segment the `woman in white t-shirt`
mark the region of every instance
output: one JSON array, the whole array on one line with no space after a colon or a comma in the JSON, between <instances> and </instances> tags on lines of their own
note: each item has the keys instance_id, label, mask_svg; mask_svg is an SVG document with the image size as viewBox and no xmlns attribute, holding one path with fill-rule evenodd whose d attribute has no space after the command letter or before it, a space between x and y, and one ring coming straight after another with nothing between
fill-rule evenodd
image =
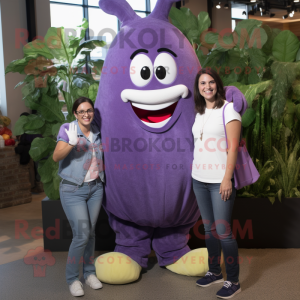
<instances>
[{"instance_id":1,"label":"woman in white t-shirt","mask_svg":"<svg viewBox=\"0 0 300 300\"><path fill-rule=\"evenodd\" d=\"M212 284L224 281L221 271L220 264L221 248L223 251L227 276L227 281L224 282L224 286L217 293L217 297L226 299L230 298L241 291L239 280L238 246L236 241L232 234L230 223L233 206L236 194L234 183L233 172L236 164L241 128L241 116L233 109L233 103L229 103L225 109L225 121L229 148L227 154L225 135L222 114L224 106L227 102L225 99L225 93L223 88L223 84L216 71L203 68L197 75L195 80L194 91L195 107L197 112L192 130L194 137L194 158L192 167L193 187L204 225L205 231L206 241L209 257L209 270L205 276L197 281L197 285L206 287Z\"/></svg>"}]
</instances>

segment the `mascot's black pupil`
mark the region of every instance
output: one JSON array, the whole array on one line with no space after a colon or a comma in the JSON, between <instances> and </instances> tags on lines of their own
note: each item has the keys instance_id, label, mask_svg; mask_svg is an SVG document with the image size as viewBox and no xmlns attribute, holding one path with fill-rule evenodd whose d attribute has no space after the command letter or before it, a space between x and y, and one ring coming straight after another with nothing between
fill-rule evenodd
<instances>
[{"instance_id":1,"label":"mascot's black pupil","mask_svg":"<svg viewBox=\"0 0 300 300\"><path fill-rule=\"evenodd\" d=\"M149 67L146 66L142 68L141 71L141 76L144 80L148 80L150 77L151 73Z\"/></svg>"},{"instance_id":2,"label":"mascot's black pupil","mask_svg":"<svg viewBox=\"0 0 300 300\"><path fill-rule=\"evenodd\" d=\"M166 69L162 66L160 66L156 68L156 74L157 78L161 80L165 78L166 76Z\"/></svg>"}]
</instances>

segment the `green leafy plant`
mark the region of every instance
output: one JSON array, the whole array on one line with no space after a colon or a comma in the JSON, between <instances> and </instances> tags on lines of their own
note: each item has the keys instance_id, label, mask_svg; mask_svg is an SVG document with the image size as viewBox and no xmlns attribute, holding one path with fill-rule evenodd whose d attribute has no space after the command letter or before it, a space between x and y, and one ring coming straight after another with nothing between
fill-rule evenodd
<instances>
[{"instance_id":1,"label":"green leafy plant","mask_svg":"<svg viewBox=\"0 0 300 300\"><path fill-rule=\"evenodd\" d=\"M57 174L58 168L58 164L53 161L52 156L56 143L57 135L61 125L66 122L70 122L76 119L72 113L72 107L75 100L81 96L89 97L93 101L95 101L99 85L99 81L95 80L92 74L86 74L83 67L89 54L97 47L103 47L106 42L97 40L83 41L88 25L87 20L83 18L83 24L78 27L78 36L66 36L65 32L63 27L59 28L50 27L43 41L37 40L27 44L23 47L24 58L12 61L6 68L6 74L10 72L15 72L26 75L25 79L14 88L16 88L23 85L22 90L23 99L27 107L38 113L27 116L21 116L16 122L13 133L14 135L29 134L41 134L44 138L36 138L32 143L31 148L29 153L34 161L39 161L38 171L41 177L46 195L52 199L59 199L59 183L60 179ZM103 64L103 60L89 60L88 65L92 68L94 73L99 75ZM66 119L62 111L64 105L68 111ZM60 93L63 96L64 100L60 102L59 97Z\"/></svg>"},{"instance_id":2,"label":"green leafy plant","mask_svg":"<svg viewBox=\"0 0 300 300\"><path fill-rule=\"evenodd\" d=\"M298 155L297 156L300 146L300 141L298 141L295 146L290 155L284 157L278 152L276 148L274 148L275 158L277 162L280 167L280 171L275 179L275 184L277 191L277 195L280 201L282 197L300 197L300 193L297 187L298 183L298 178L300 170L300 159Z\"/></svg>"}]
</instances>

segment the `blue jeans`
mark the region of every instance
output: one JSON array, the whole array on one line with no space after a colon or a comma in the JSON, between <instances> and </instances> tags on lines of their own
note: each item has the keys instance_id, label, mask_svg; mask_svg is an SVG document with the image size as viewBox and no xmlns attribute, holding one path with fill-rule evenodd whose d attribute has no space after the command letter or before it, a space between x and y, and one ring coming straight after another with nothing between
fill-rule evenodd
<instances>
[{"instance_id":1,"label":"blue jeans","mask_svg":"<svg viewBox=\"0 0 300 300\"><path fill-rule=\"evenodd\" d=\"M232 211L236 194L236 190L234 187L234 179L232 179L232 193L227 201L223 201L219 193L220 183L205 183L193 179L193 187L204 225L206 246L208 250L209 260L209 271L216 274L221 273L220 261L221 251L221 246L223 251L228 281L237 282L239 281L238 247L235 239L232 234L231 227L231 219Z\"/></svg>"},{"instance_id":2,"label":"blue jeans","mask_svg":"<svg viewBox=\"0 0 300 300\"><path fill-rule=\"evenodd\" d=\"M69 249L68 258L66 269L66 280L69 285L76 280L79 280L79 268L82 262L83 264L83 274L85 279L90 275L95 273L94 259L95 239L95 227L101 207L103 195L103 188L102 183L99 178L98 179L88 183L86 183L82 186L63 183L64 179L60 184L60 197L63 208L71 226L73 234L72 242Z\"/></svg>"}]
</instances>

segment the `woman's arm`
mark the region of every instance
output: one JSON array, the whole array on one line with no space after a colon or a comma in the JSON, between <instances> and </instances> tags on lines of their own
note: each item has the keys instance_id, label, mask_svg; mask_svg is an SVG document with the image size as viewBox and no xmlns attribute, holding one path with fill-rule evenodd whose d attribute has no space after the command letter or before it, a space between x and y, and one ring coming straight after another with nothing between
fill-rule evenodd
<instances>
[{"instance_id":1,"label":"woman's arm","mask_svg":"<svg viewBox=\"0 0 300 300\"><path fill-rule=\"evenodd\" d=\"M53 156L53 160L56 162L58 162L66 157L71 151L73 147L69 144L63 141L58 141L58 142L54 151Z\"/></svg>"},{"instance_id":2,"label":"woman's arm","mask_svg":"<svg viewBox=\"0 0 300 300\"><path fill-rule=\"evenodd\" d=\"M68 137L64 137L70 142L59 140L54 151L53 155L53 159L56 163L57 162L63 159L71 152L72 148L76 145L78 140L77 133L77 127L75 123L70 123L69 126L69 130L68 130L62 125L59 132L58 136L60 136L65 132L67 136Z\"/></svg>"},{"instance_id":3,"label":"woman's arm","mask_svg":"<svg viewBox=\"0 0 300 300\"><path fill-rule=\"evenodd\" d=\"M228 199L232 192L232 184L231 180L235 167L236 164L238 151L240 135L241 131L241 122L238 120L233 120L226 124L226 128L228 144L228 152L226 168L225 174L222 182L220 188L220 193L222 194L221 198L226 201Z\"/></svg>"}]
</instances>

